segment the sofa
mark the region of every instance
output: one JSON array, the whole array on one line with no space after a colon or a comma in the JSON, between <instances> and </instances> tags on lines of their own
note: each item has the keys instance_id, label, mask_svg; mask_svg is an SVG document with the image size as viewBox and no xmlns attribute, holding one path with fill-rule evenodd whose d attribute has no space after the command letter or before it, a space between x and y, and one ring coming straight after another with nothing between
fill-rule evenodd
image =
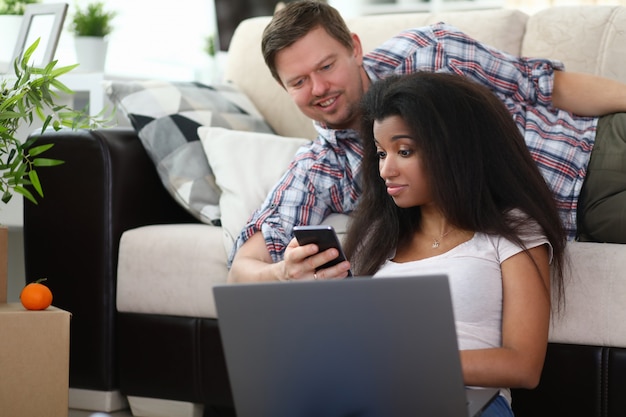
<instances>
[{"instance_id":1,"label":"sofa","mask_svg":"<svg viewBox=\"0 0 626 417\"><path fill-rule=\"evenodd\" d=\"M115 94L120 85L106 86L120 113L128 115L134 126L74 131L46 132L38 138L38 143L54 143L47 156L65 160L63 165L38 170L45 196L38 204L24 203L24 243L27 282L46 276L55 297L54 305L72 312L70 375L70 403L78 407L110 411L124 406L127 399L135 416L235 416L211 287L227 282L227 252L248 214L260 204L269 186L280 176L297 147L315 136L310 120L303 116L271 77L262 60L259 46L261 34L270 17L243 20L232 37L224 79L246 99L246 115L265 122L272 132L239 131L232 117L229 126L190 128L200 141L193 141L192 154L206 158L214 176L204 185L218 193L201 207L192 208L193 186L167 184L162 161L146 141L145 117L132 114L133 101ZM538 389L513 391L515 416L622 417L626 409L626 273L626 244L569 242L570 265L566 279L564 310L553 315L547 357ZM563 60L568 70L593 73L626 82L626 7L615 6L552 7L531 16L509 9L453 12L375 15L350 18L349 25L361 38L366 51L404 28L442 21L456 25L477 39L513 54ZM327 221L344 232L346 216L335 216ZM168 113L160 110L149 121Z\"/></svg>"}]
</instances>

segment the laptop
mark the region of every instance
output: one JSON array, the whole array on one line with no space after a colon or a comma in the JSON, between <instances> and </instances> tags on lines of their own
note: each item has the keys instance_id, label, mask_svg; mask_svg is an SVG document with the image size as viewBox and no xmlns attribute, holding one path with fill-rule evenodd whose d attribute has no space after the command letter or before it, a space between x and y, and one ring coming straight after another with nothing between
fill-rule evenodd
<instances>
[{"instance_id":1,"label":"laptop","mask_svg":"<svg viewBox=\"0 0 626 417\"><path fill-rule=\"evenodd\" d=\"M414 416L477 417L498 393L496 389L465 389L463 382L448 280L446 275L427 275L413 277L369 279L362 277L347 280L238 284L217 286L213 288L221 336L237 417L395 417Z\"/></svg>"}]
</instances>

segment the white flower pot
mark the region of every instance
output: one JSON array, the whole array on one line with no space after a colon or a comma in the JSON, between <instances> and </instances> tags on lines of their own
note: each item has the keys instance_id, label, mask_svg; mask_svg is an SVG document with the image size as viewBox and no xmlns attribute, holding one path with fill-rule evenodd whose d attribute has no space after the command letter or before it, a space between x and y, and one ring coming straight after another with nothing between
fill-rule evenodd
<instances>
[{"instance_id":1,"label":"white flower pot","mask_svg":"<svg viewBox=\"0 0 626 417\"><path fill-rule=\"evenodd\" d=\"M74 39L77 62L81 65L76 69L80 72L104 72L108 47L108 39L105 37L77 36Z\"/></svg>"}]
</instances>

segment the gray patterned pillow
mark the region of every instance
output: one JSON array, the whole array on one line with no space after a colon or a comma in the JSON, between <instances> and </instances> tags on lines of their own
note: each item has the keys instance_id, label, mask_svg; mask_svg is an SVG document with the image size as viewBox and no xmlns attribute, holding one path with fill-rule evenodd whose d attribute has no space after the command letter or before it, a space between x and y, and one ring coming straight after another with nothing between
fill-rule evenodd
<instances>
[{"instance_id":1,"label":"gray patterned pillow","mask_svg":"<svg viewBox=\"0 0 626 417\"><path fill-rule=\"evenodd\" d=\"M198 136L197 131L199 126L215 126L235 130L274 133L248 98L233 86L228 84L209 86L195 83L155 81L133 82L111 81L106 87L107 94L116 107L126 115L137 132L139 138L156 167L162 182L173 197L192 214L203 222L216 225L220 224L219 200L220 192Z\"/></svg>"}]
</instances>

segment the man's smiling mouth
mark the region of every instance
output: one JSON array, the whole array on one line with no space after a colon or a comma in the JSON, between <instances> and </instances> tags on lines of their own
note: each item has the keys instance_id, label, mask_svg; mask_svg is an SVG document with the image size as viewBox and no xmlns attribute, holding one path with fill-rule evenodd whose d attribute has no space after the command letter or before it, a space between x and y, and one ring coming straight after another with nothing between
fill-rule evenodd
<instances>
[{"instance_id":1,"label":"man's smiling mouth","mask_svg":"<svg viewBox=\"0 0 626 417\"><path fill-rule=\"evenodd\" d=\"M317 105L323 108L325 108L330 106L338 99L335 97L333 97L317 103Z\"/></svg>"}]
</instances>

